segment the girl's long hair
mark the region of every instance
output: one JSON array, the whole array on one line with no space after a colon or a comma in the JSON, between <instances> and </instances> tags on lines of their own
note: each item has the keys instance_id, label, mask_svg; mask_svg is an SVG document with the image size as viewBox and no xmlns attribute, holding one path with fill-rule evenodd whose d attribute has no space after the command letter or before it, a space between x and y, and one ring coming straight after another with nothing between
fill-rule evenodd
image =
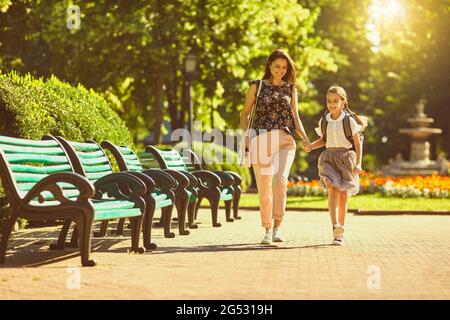
<instances>
[{"instance_id":1,"label":"girl's long hair","mask_svg":"<svg viewBox=\"0 0 450 320\"><path fill-rule=\"evenodd\" d=\"M341 99L345 101L344 108L346 112L350 114L356 121L359 125L361 125L363 129L367 127L368 123L367 117L363 116L359 116L349 108L348 103L348 99L346 91L340 86L336 85L332 85L327 91L327 93L333 93L338 94Z\"/></svg>"},{"instance_id":2,"label":"girl's long hair","mask_svg":"<svg viewBox=\"0 0 450 320\"><path fill-rule=\"evenodd\" d=\"M263 79L270 79L271 75L270 66L274 60L281 58L286 60L287 62L287 71L285 75L283 76L282 80L295 86L296 84L296 76L295 65L293 61L288 54L284 51L280 49L277 49L271 53L267 60L265 68L265 73L263 77Z\"/></svg>"}]
</instances>

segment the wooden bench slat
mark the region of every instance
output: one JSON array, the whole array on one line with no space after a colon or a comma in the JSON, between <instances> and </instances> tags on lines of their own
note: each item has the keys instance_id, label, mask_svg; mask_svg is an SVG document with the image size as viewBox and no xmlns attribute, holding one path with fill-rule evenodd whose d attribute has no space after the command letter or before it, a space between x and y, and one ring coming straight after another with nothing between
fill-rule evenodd
<instances>
[{"instance_id":1,"label":"wooden bench slat","mask_svg":"<svg viewBox=\"0 0 450 320\"><path fill-rule=\"evenodd\" d=\"M68 164L49 166L35 166L19 164L12 164L10 167L13 172L15 172L20 173L18 172L27 173L44 173L44 174L60 172L72 172L72 167Z\"/></svg>"},{"instance_id":2,"label":"wooden bench slat","mask_svg":"<svg viewBox=\"0 0 450 320\"><path fill-rule=\"evenodd\" d=\"M133 152L134 151L130 149L130 148L122 146L118 146L120 147L117 147L120 152L124 155L128 154L132 154Z\"/></svg>"},{"instance_id":3,"label":"wooden bench slat","mask_svg":"<svg viewBox=\"0 0 450 320\"><path fill-rule=\"evenodd\" d=\"M142 164L141 163L139 160L125 160L126 164L129 165L134 165L138 166Z\"/></svg>"},{"instance_id":4,"label":"wooden bench slat","mask_svg":"<svg viewBox=\"0 0 450 320\"><path fill-rule=\"evenodd\" d=\"M106 164L107 164L109 160L108 159L107 157L103 156L104 157L100 157L92 159L85 159L81 158L80 160L84 167L86 164L87 166L91 165Z\"/></svg>"},{"instance_id":5,"label":"wooden bench slat","mask_svg":"<svg viewBox=\"0 0 450 320\"><path fill-rule=\"evenodd\" d=\"M14 178L16 182L38 182L44 178L48 176L48 174L40 174L22 173L13 173L13 178Z\"/></svg>"},{"instance_id":6,"label":"wooden bench slat","mask_svg":"<svg viewBox=\"0 0 450 320\"><path fill-rule=\"evenodd\" d=\"M95 180L95 181L103 177L112 173L112 171L108 171L110 172L106 172L90 173L86 173L87 177L90 181Z\"/></svg>"},{"instance_id":7,"label":"wooden bench slat","mask_svg":"<svg viewBox=\"0 0 450 320\"><path fill-rule=\"evenodd\" d=\"M86 173L91 173L96 172L107 171L112 172L111 169L110 165L99 165L95 166L84 166L84 169Z\"/></svg>"},{"instance_id":8,"label":"wooden bench slat","mask_svg":"<svg viewBox=\"0 0 450 320\"><path fill-rule=\"evenodd\" d=\"M84 143L69 141L70 145L77 151L95 151L99 149L97 144L91 143Z\"/></svg>"},{"instance_id":9,"label":"wooden bench slat","mask_svg":"<svg viewBox=\"0 0 450 320\"><path fill-rule=\"evenodd\" d=\"M68 164L69 162L67 157L65 156L58 156L44 155L22 154L6 154L6 155L8 162L13 163L29 162L33 163L54 164Z\"/></svg>"},{"instance_id":10,"label":"wooden bench slat","mask_svg":"<svg viewBox=\"0 0 450 320\"><path fill-rule=\"evenodd\" d=\"M137 156L134 154L125 154L127 155L123 155L123 158L127 160L138 160Z\"/></svg>"},{"instance_id":11,"label":"wooden bench slat","mask_svg":"<svg viewBox=\"0 0 450 320\"><path fill-rule=\"evenodd\" d=\"M182 158L178 155L174 154L172 155L167 155L163 156L164 161L182 161Z\"/></svg>"},{"instance_id":12,"label":"wooden bench slat","mask_svg":"<svg viewBox=\"0 0 450 320\"><path fill-rule=\"evenodd\" d=\"M17 138L10 137L4 136L0 136L0 143L13 145L20 146L44 147L56 147L60 145L55 141L51 140L32 140Z\"/></svg>"},{"instance_id":13,"label":"wooden bench slat","mask_svg":"<svg viewBox=\"0 0 450 320\"><path fill-rule=\"evenodd\" d=\"M174 160L170 161L165 161L165 163L169 168L174 167L184 167L184 162L181 160Z\"/></svg>"},{"instance_id":14,"label":"wooden bench slat","mask_svg":"<svg viewBox=\"0 0 450 320\"><path fill-rule=\"evenodd\" d=\"M186 171L186 168L183 166L168 166L168 169L180 171Z\"/></svg>"},{"instance_id":15,"label":"wooden bench slat","mask_svg":"<svg viewBox=\"0 0 450 320\"><path fill-rule=\"evenodd\" d=\"M3 144L0 143L0 149L1 149L7 154L11 153L32 154L56 155L65 155L64 151L60 148L58 147L46 147L42 148L36 147L18 146Z\"/></svg>"},{"instance_id":16,"label":"wooden bench slat","mask_svg":"<svg viewBox=\"0 0 450 320\"><path fill-rule=\"evenodd\" d=\"M96 151L92 152L77 152L77 153L80 158L87 159L92 158L96 158L104 156L104 155L103 151Z\"/></svg>"},{"instance_id":17,"label":"wooden bench slat","mask_svg":"<svg viewBox=\"0 0 450 320\"><path fill-rule=\"evenodd\" d=\"M178 153L175 149L165 150L158 149L158 152L163 156L178 155Z\"/></svg>"},{"instance_id":18,"label":"wooden bench slat","mask_svg":"<svg viewBox=\"0 0 450 320\"><path fill-rule=\"evenodd\" d=\"M28 191L32 189L36 183L19 183L17 184L19 191ZM68 183L56 183L65 190L76 189L74 186Z\"/></svg>"}]
</instances>

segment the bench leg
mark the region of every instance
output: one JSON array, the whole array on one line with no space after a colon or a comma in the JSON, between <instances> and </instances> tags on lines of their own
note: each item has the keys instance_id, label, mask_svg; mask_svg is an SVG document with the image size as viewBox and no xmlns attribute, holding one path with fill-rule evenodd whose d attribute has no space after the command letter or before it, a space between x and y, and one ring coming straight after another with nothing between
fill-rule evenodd
<instances>
[{"instance_id":1,"label":"bench leg","mask_svg":"<svg viewBox=\"0 0 450 320\"><path fill-rule=\"evenodd\" d=\"M218 222L218 213L220 197L220 191L218 190L210 193L207 197L208 201L209 200L211 208L212 220L213 227L221 227L221 223Z\"/></svg>"},{"instance_id":2,"label":"bench leg","mask_svg":"<svg viewBox=\"0 0 450 320\"><path fill-rule=\"evenodd\" d=\"M64 250L65 246L66 246L66 240L69 229L72 222L70 219L66 219L64 222L63 226L59 234L58 239L56 244L50 244L49 248L51 249L49 250ZM70 246L70 244L67 244L68 245Z\"/></svg>"},{"instance_id":3,"label":"bench leg","mask_svg":"<svg viewBox=\"0 0 450 320\"><path fill-rule=\"evenodd\" d=\"M195 217L196 201L193 202L189 202L188 207L188 220L189 228L192 229L197 229L199 225L195 224Z\"/></svg>"},{"instance_id":4,"label":"bench leg","mask_svg":"<svg viewBox=\"0 0 450 320\"><path fill-rule=\"evenodd\" d=\"M71 248L76 248L78 247L79 233L78 226L76 225L73 230L70 242L66 245Z\"/></svg>"},{"instance_id":5,"label":"bench leg","mask_svg":"<svg viewBox=\"0 0 450 320\"><path fill-rule=\"evenodd\" d=\"M236 186L234 187L233 204L233 217L238 220L242 218L241 216L238 216L239 204L240 199L241 195L241 188L240 186Z\"/></svg>"},{"instance_id":6,"label":"bench leg","mask_svg":"<svg viewBox=\"0 0 450 320\"><path fill-rule=\"evenodd\" d=\"M195 220L197 220L197 216L201 203L203 199L204 198L199 196L197 199L195 207L195 212L194 216Z\"/></svg>"},{"instance_id":7,"label":"bench leg","mask_svg":"<svg viewBox=\"0 0 450 320\"><path fill-rule=\"evenodd\" d=\"M81 217L77 218L76 225L76 229L79 235L80 243L80 250L82 266L95 266L97 261L90 259L91 249L91 237L93 218L94 215L93 210L84 209Z\"/></svg>"},{"instance_id":8,"label":"bench leg","mask_svg":"<svg viewBox=\"0 0 450 320\"><path fill-rule=\"evenodd\" d=\"M140 233L142 229L142 224L143 218L144 217L140 216L138 217L130 218L131 230L131 241L132 243L131 248L132 252L141 254L145 252L144 248L139 246L140 238Z\"/></svg>"},{"instance_id":9,"label":"bench leg","mask_svg":"<svg viewBox=\"0 0 450 320\"><path fill-rule=\"evenodd\" d=\"M108 221L109 220L106 220L101 223L101 227L99 232L94 232L94 237L105 237L107 233Z\"/></svg>"},{"instance_id":10,"label":"bench leg","mask_svg":"<svg viewBox=\"0 0 450 320\"><path fill-rule=\"evenodd\" d=\"M162 222L163 220L164 228L164 236L167 238L173 238L175 237L175 233L171 232L171 219L173 206L171 206L167 207L161 208L162 212L161 217Z\"/></svg>"},{"instance_id":11,"label":"bench leg","mask_svg":"<svg viewBox=\"0 0 450 320\"><path fill-rule=\"evenodd\" d=\"M188 235L190 234L189 230L186 230L186 216L188 203L189 199L187 194L178 194L176 200L176 207L178 216L179 230L179 234L182 235Z\"/></svg>"},{"instance_id":12,"label":"bench leg","mask_svg":"<svg viewBox=\"0 0 450 320\"><path fill-rule=\"evenodd\" d=\"M125 221L125 220L123 217L121 220L120 218L117 226L117 228L114 232L113 230L112 233L113 235L117 235L122 236L123 234L124 227Z\"/></svg>"},{"instance_id":13,"label":"bench leg","mask_svg":"<svg viewBox=\"0 0 450 320\"><path fill-rule=\"evenodd\" d=\"M5 263L5 259L7 248L8 241L13 229L18 217L19 216L14 213L12 213L11 217L4 223L1 241L0 244L0 264L4 264Z\"/></svg>"},{"instance_id":14,"label":"bench leg","mask_svg":"<svg viewBox=\"0 0 450 320\"><path fill-rule=\"evenodd\" d=\"M146 206L146 210L144 218L143 226L143 230L144 246L147 250L154 250L158 247L157 246L156 244L151 242L152 223L155 210L155 203L153 199L148 199L147 197Z\"/></svg>"},{"instance_id":15,"label":"bench leg","mask_svg":"<svg viewBox=\"0 0 450 320\"><path fill-rule=\"evenodd\" d=\"M231 217L231 213L232 201L234 200L227 200L229 201L225 201L225 205L226 219L227 222L232 222L235 220Z\"/></svg>"}]
</instances>

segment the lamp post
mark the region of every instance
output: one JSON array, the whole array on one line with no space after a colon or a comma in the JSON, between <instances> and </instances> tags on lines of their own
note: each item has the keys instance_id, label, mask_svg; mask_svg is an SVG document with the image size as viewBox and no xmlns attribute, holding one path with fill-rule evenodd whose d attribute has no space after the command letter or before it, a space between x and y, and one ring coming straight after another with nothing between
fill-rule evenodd
<instances>
[{"instance_id":1,"label":"lamp post","mask_svg":"<svg viewBox=\"0 0 450 320\"><path fill-rule=\"evenodd\" d=\"M192 82L195 71L197 64L197 56L191 51L186 55L184 62L184 69L186 77L187 83L187 95L186 99L187 103L187 107L189 114L189 130L191 137L191 144L193 140L193 115L192 92Z\"/></svg>"}]
</instances>

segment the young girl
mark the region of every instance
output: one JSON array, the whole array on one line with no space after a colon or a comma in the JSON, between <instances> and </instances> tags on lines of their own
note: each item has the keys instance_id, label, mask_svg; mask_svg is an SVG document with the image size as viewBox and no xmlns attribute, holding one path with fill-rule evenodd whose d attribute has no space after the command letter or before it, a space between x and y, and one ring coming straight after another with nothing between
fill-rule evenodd
<instances>
[{"instance_id":1,"label":"young girl","mask_svg":"<svg viewBox=\"0 0 450 320\"><path fill-rule=\"evenodd\" d=\"M328 189L328 204L333 230L333 244L338 245L343 245L344 240L343 236L344 230L345 217L347 210L347 197L358 193L359 189L359 175L362 171L361 165L362 157L362 144L360 133L367 125L367 120L363 117L358 116L348 108L348 104L347 95L344 89L339 86L333 85L328 89L326 97L327 101L327 108L329 112L320 119L319 126L316 131L320 137L310 145L304 148L308 152L319 147L326 146L326 150L322 152L318 160L318 167L321 185ZM336 212L338 209L338 216L336 220Z\"/></svg>"}]
</instances>

